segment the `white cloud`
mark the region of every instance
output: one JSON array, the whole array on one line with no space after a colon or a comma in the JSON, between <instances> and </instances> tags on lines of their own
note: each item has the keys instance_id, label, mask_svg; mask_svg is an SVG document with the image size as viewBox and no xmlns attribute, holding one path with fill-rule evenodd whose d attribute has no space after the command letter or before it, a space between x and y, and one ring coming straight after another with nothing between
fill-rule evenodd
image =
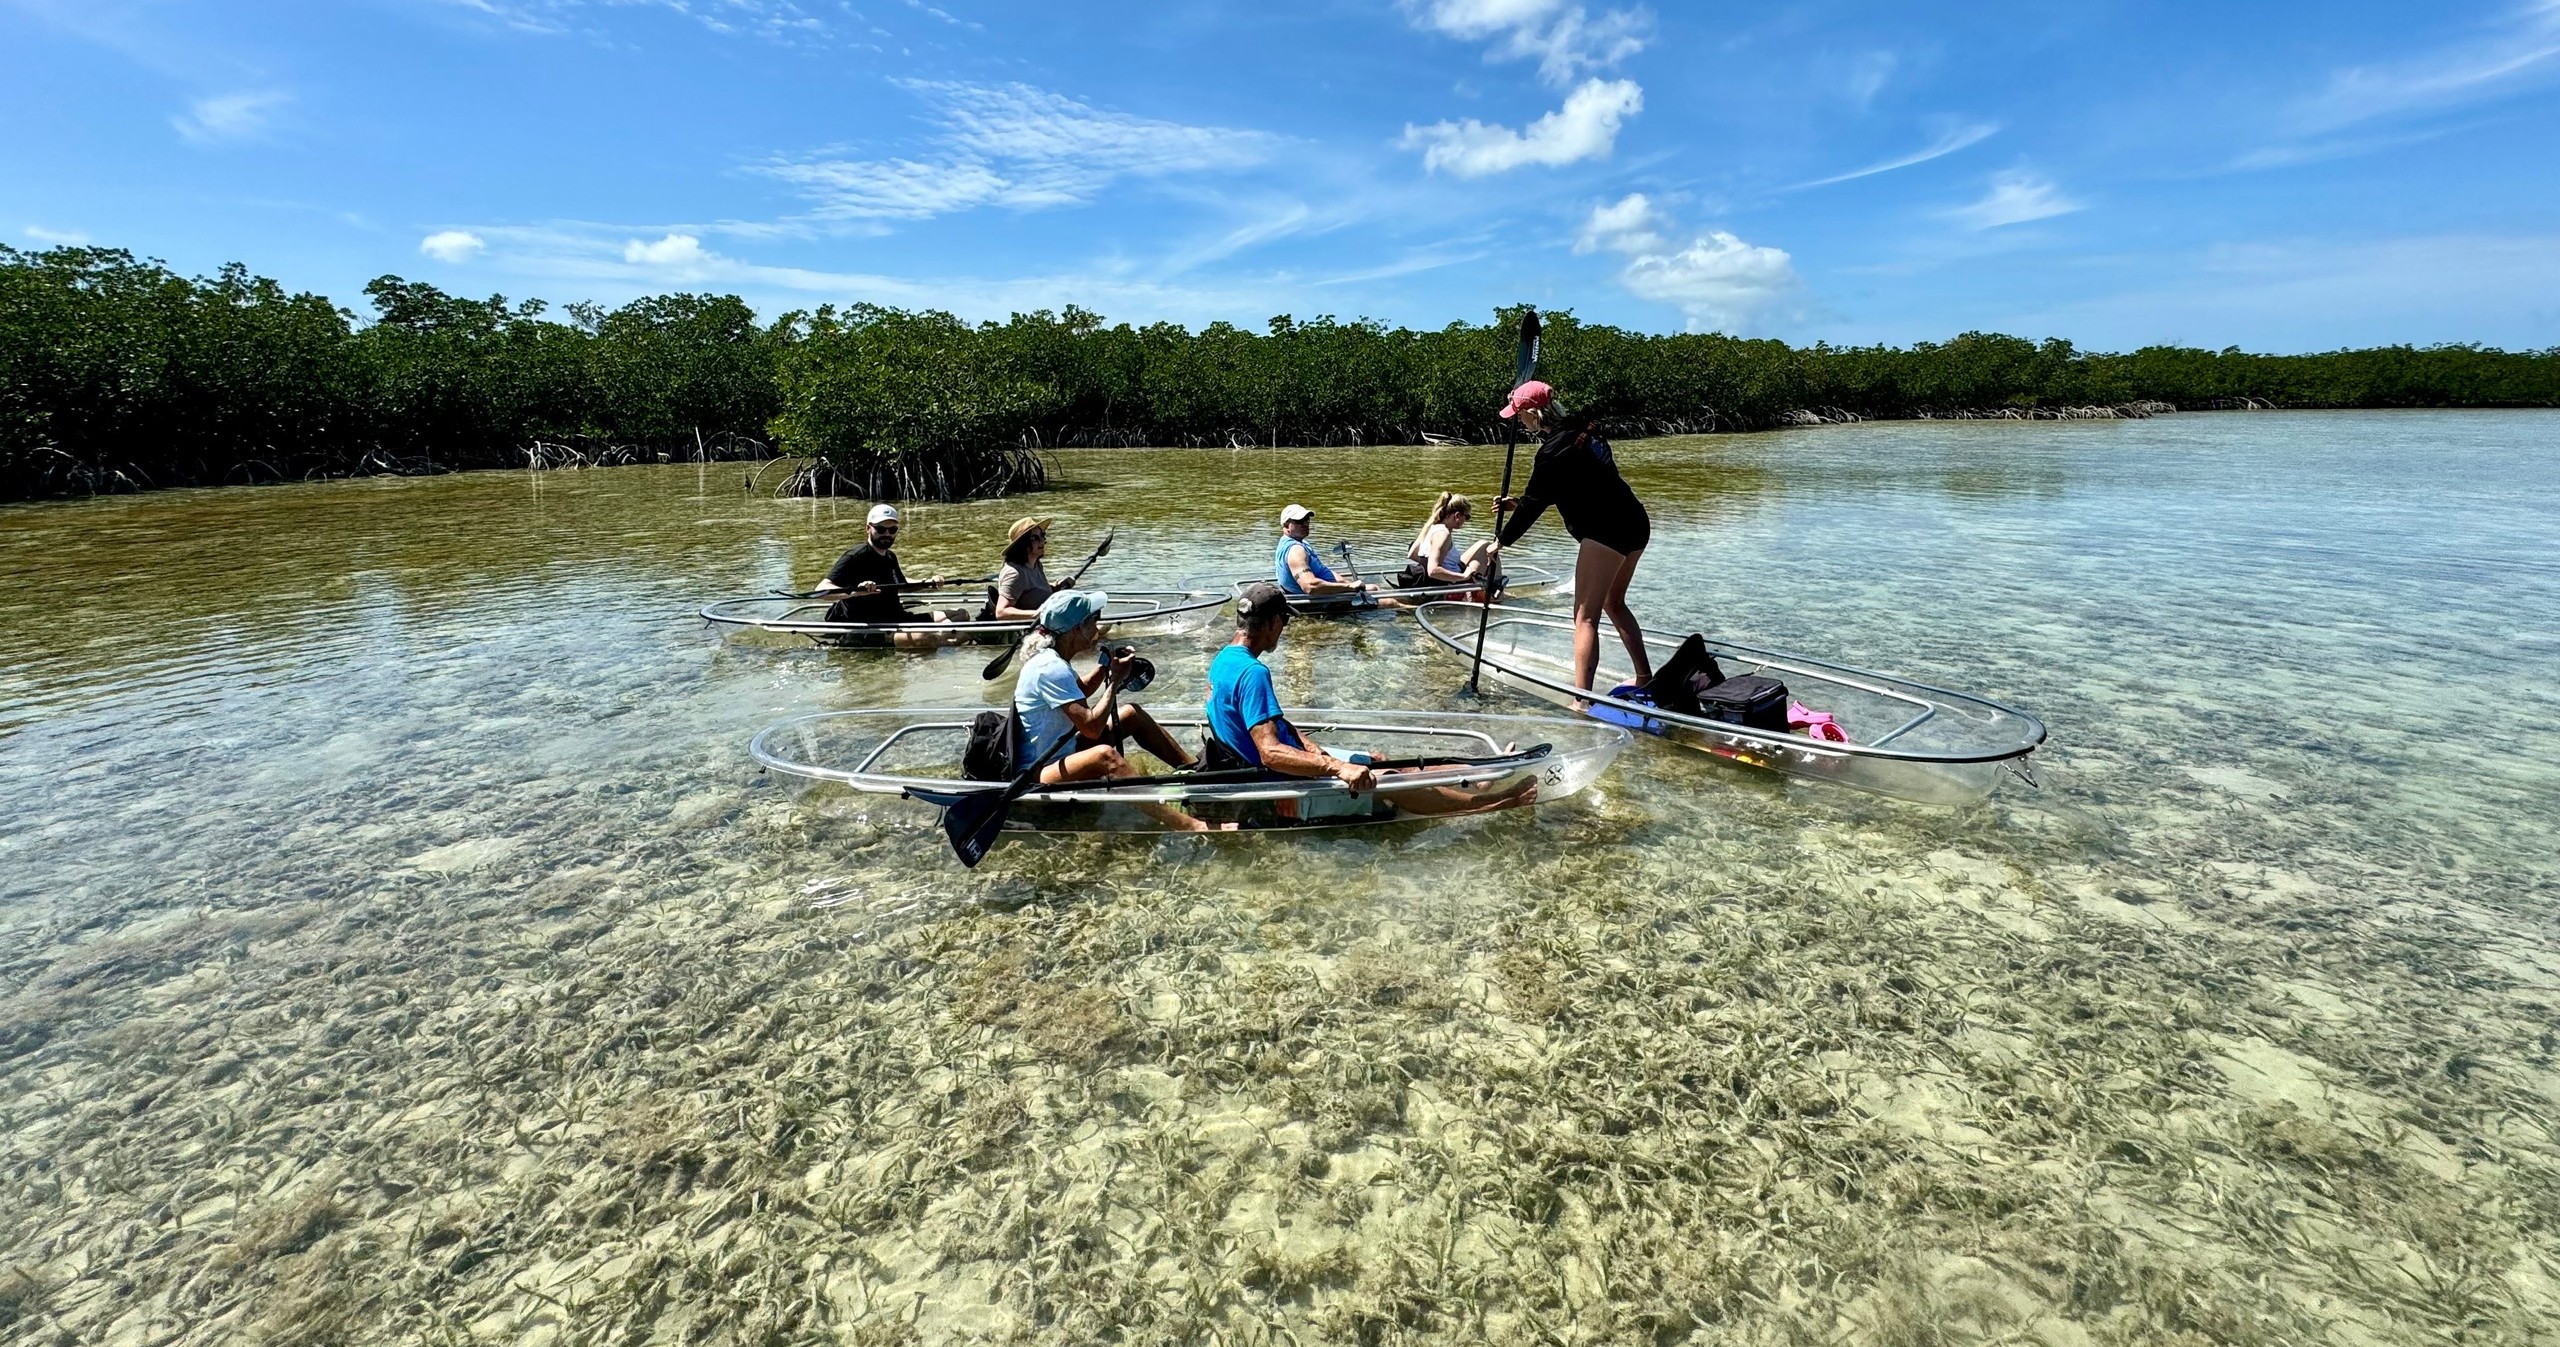
<instances>
[{"instance_id":1,"label":"white cloud","mask_svg":"<svg viewBox=\"0 0 2560 1347\"><path fill-rule=\"evenodd\" d=\"M1669 246L1661 230L1668 225L1644 194L1629 194L1617 203L1596 206L1582 229L1574 249L1575 253L1589 253L1602 248L1625 253L1647 253L1663 251Z\"/></svg>"},{"instance_id":2,"label":"white cloud","mask_svg":"<svg viewBox=\"0 0 2560 1347\"><path fill-rule=\"evenodd\" d=\"M1643 50L1649 33L1651 16L1643 10L1606 9L1596 20L1582 7L1559 0L1405 0L1408 13L1422 25L1463 41L1497 39L1487 54L1487 60L1536 58L1542 78L1560 88L1581 76L1610 68Z\"/></svg>"},{"instance_id":3,"label":"white cloud","mask_svg":"<svg viewBox=\"0 0 2560 1347\"><path fill-rule=\"evenodd\" d=\"M1480 177L1531 165L1560 166L1585 159L1608 157L1622 123L1642 109L1642 90L1633 81L1592 79L1573 90L1559 110L1547 114L1520 131L1470 118L1462 123L1444 121L1427 127L1406 126L1401 145L1423 150L1426 171L1447 171L1459 177Z\"/></svg>"},{"instance_id":4,"label":"white cloud","mask_svg":"<svg viewBox=\"0 0 2560 1347\"><path fill-rule=\"evenodd\" d=\"M51 246L72 246L85 245L91 242L91 236L83 232L57 230L35 225L28 225L23 228L24 236L35 242Z\"/></svg>"},{"instance_id":5,"label":"white cloud","mask_svg":"<svg viewBox=\"0 0 2560 1347\"><path fill-rule=\"evenodd\" d=\"M251 138L266 130L275 111L290 100L289 95L271 90L221 95L198 100L186 112L171 119L171 125L185 138L197 144Z\"/></svg>"},{"instance_id":6,"label":"white cloud","mask_svg":"<svg viewBox=\"0 0 2560 1347\"><path fill-rule=\"evenodd\" d=\"M918 219L985 206L1036 209L1089 202L1115 179L1237 169L1262 161L1275 141L1263 133L1150 119L1098 109L1080 101L1019 84L996 87L915 82L907 86L939 104L942 154L928 159L784 159L762 170L802 189L818 201L820 217L843 219Z\"/></svg>"},{"instance_id":7,"label":"white cloud","mask_svg":"<svg viewBox=\"0 0 2560 1347\"><path fill-rule=\"evenodd\" d=\"M1789 254L1779 248L1751 245L1730 232L1715 229L1694 236L1685 246L1674 245L1665 233L1671 223L1643 194L1632 194L1615 203L1595 207L1577 239L1576 252L1610 250L1627 258L1619 274L1620 284L1636 297L1679 306L1692 329L1744 330L1801 287Z\"/></svg>"},{"instance_id":8,"label":"white cloud","mask_svg":"<svg viewBox=\"0 0 2560 1347\"><path fill-rule=\"evenodd\" d=\"M423 255L442 262L459 264L466 261L486 247L485 241L477 235L464 230L445 230L430 234L421 241L419 250Z\"/></svg>"},{"instance_id":9,"label":"white cloud","mask_svg":"<svg viewBox=\"0 0 2560 1347\"><path fill-rule=\"evenodd\" d=\"M1978 201L1945 212L1949 217L1975 230L1987 230L2071 213L2084 209L2084 203L2065 197L2051 182L2019 169L1996 175L1985 195Z\"/></svg>"},{"instance_id":10,"label":"white cloud","mask_svg":"<svg viewBox=\"0 0 2560 1347\"><path fill-rule=\"evenodd\" d=\"M1844 173L1799 184L1793 190L1801 190L1831 185L1894 171L1926 162L1955 153L1992 136L2001 129L1997 124L1979 123L1951 129L1928 147L1914 153Z\"/></svg>"},{"instance_id":11,"label":"white cloud","mask_svg":"<svg viewBox=\"0 0 2560 1347\"><path fill-rule=\"evenodd\" d=\"M716 256L704 249L696 236L672 232L653 242L631 239L624 244L622 254L624 261L634 265L693 274L701 273L708 263L718 260Z\"/></svg>"}]
</instances>

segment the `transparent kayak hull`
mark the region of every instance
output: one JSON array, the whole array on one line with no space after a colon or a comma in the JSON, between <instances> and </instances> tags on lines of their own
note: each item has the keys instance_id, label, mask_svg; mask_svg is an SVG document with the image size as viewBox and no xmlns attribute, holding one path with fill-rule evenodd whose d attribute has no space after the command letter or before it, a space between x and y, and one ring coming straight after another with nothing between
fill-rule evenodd
<instances>
[{"instance_id":1,"label":"transparent kayak hull","mask_svg":"<svg viewBox=\"0 0 2560 1347\"><path fill-rule=\"evenodd\" d=\"M1353 617L1400 611L1397 607L1380 604L1379 599L1393 599L1406 608L1429 602L1479 602L1479 587L1466 584L1438 584L1405 588L1392 585L1393 570L1379 574L1364 573L1362 578L1379 587L1374 595L1334 596L1288 596L1292 612L1302 616ZM1507 599L1536 597L1570 592L1570 577L1532 560L1506 557L1503 596ZM1182 581L1185 588L1210 591L1230 599L1251 584L1271 581L1271 571L1199 577ZM1333 568L1346 579L1353 578L1336 563Z\"/></svg>"},{"instance_id":2,"label":"transparent kayak hull","mask_svg":"<svg viewBox=\"0 0 2560 1347\"><path fill-rule=\"evenodd\" d=\"M1167 806L1204 821L1256 832L1370 826L1476 815L1571 797L1596 780L1632 739L1625 729L1588 720L1434 712L1313 710L1290 715L1291 724L1336 753L1365 749L1378 759L1471 759L1382 776L1378 789L1354 796L1339 781L1282 777L1164 772L1131 785L1095 789L1092 783L1035 789L1013 801L1006 827L1010 832L1171 832L1161 808ZM802 787L912 800L909 791L1002 790L1005 784L967 781L958 768L971 722L985 707L937 709L873 709L818 713L776 723L755 736L749 750L760 766ZM1197 745L1205 726L1199 714L1157 713L1157 720L1181 743ZM918 818L931 818L927 805L915 803Z\"/></svg>"},{"instance_id":3,"label":"transparent kayak hull","mask_svg":"<svg viewBox=\"0 0 2560 1347\"><path fill-rule=\"evenodd\" d=\"M1728 675L1761 674L1785 682L1792 700L1836 717L1855 742L1841 743L1763 731L1604 695L1630 677L1622 644L1603 617L1596 695L1576 692L1571 682L1572 624L1569 615L1500 605L1430 604L1416 612L1424 632L1463 660L1473 658L1479 615L1485 614L1484 667L1512 685L1565 706L1587 699L1593 715L1650 735L1694 746L1738 764L1926 804L1961 805L1981 799L2046 740L2046 727L2032 715L1980 697L1801 656L1711 638L1707 643ZM1657 667L1670 657L1682 638L1648 634L1646 644Z\"/></svg>"},{"instance_id":4,"label":"transparent kayak hull","mask_svg":"<svg viewBox=\"0 0 2560 1347\"><path fill-rule=\"evenodd\" d=\"M1018 641L1032 628L1029 620L888 624L830 622L824 619L832 601L774 595L723 600L702 607L700 617L728 632L806 638L826 645L859 648L893 648L901 635L931 634L946 644L1007 645ZM1202 630L1218 617L1229 596L1218 590L1111 590L1102 625L1103 634L1132 637L1181 635ZM973 591L928 591L907 594L906 602L917 609L978 611L985 603L984 588Z\"/></svg>"}]
</instances>

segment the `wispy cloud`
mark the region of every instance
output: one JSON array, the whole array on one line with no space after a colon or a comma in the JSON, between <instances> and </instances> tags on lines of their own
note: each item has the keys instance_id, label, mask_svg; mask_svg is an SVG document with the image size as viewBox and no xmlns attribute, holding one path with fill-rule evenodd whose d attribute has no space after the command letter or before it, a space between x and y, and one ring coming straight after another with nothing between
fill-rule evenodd
<instances>
[{"instance_id":1,"label":"wispy cloud","mask_svg":"<svg viewBox=\"0 0 2560 1347\"><path fill-rule=\"evenodd\" d=\"M1996 175L1982 199L1944 212L1948 217L1976 231L1994 229L2072 213L2084 209L2086 204L2065 196L2052 182L2025 170L2013 170Z\"/></svg>"},{"instance_id":2,"label":"wispy cloud","mask_svg":"<svg viewBox=\"0 0 2560 1347\"><path fill-rule=\"evenodd\" d=\"M692 20L711 31L725 35L747 35L785 41L818 37L830 32L826 21L791 0L442 0L450 6L473 11L525 32L558 33L574 28L574 15L595 9L640 6L666 11Z\"/></svg>"},{"instance_id":3,"label":"wispy cloud","mask_svg":"<svg viewBox=\"0 0 2560 1347\"><path fill-rule=\"evenodd\" d=\"M420 241L419 252L432 259L451 264L464 263L487 247L485 240L473 233L461 230L443 230L428 235Z\"/></svg>"},{"instance_id":4,"label":"wispy cloud","mask_svg":"<svg viewBox=\"0 0 2560 1347\"><path fill-rule=\"evenodd\" d=\"M2309 133L2330 131L2373 119L2439 110L2510 92L2533 82L2560 76L2560 0L2536 0L2508 14L2494 30L2399 62L2339 69L2323 89L2294 108L2294 128Z\"/></svg>"},{"instance_id":5,"label":"wispy cloud","mask_svg":"<svg viewBox=\"0 0 2560 1347\"><path fill-rule=\"evenodd\" d=\"M797 186L818 202L817 216L834 219L918 219L989 205L1028 210L1085 203L1116 180L1249 167L1266 157L1278 140L1264 133L1151 119L1100 109L1075 99L1019 84L992 87L911 81L909 87L933 103L942 128L935 138L937 152L925 158L862 159L819 157L771 161L761 171Z\"/></svg>"},{"instance_id":6,"label":"wispy cloud","mask_svg":"<svg viewBox=\"0 0 2560 1347\"><path fill-rule=\"evenodd\" d=\"M171 118L171 125L187 140L200 144L249 139L263 134L270 126L276 112L291 101L290 95L276 91L256 91L219 95L198 100L185 112Z\"/></svg>"},{"instance_id":7,"label":"wispy cloud","mask_svg":"<svg viewBox=\"0 0 2560 1347\"><path fill-rule=\"evenodd\" d=\"M1634 81L1592 79L1570 93L1561 107L1518 131L1474 119L1406 127L1401 142L1405 148L1423 150L1425 170L1475 178L1532 165L1559 166L1591 158L1607 158L1623 123L1643 108L1642 90Z\"/></svg>"},{"instance_id":8,"label":"wispy cloud","mask_svg":"<svg viewBox=\"0 0 2560 1347\"><path fill-rule=\"evenodd\" d=\"M1616 202L1596 206L1579 231L1575 252L1609 251L1626 258L1618 277L1621 286L1640 298L1678 306L1692 327L1736 331L1748 328L1802 288L1789 254L1779 248L1751 245L1728 231L1711 230L1695 234L1684 244L1675 242L1672 222L1643 194L1631 194Z\"/></svg>"},{"instance_id":9,"label":"wispy cloud","mask_svg":"<svg viewBox=\"0 0 2560 1347\"><path fill-rule=\"evenodd\" d=\"M601 299L662 293L671 282L733 289L771 315L792 307L864 301L909 308L943 309L973 320L1072 303L1113 317L1203 323L1214 319L1239 320L1280 312L1301 301L1306 281L1277 275L1237 277L1190 283L1107 264L993 276L954 272L906 276L761 264L706 248L685 229L665 230L653 238L634 237L629 229L591 223L565 222L538 226L481 226L492 268L547 285L573 286Z\"/></svg>"},{"instance_id":10,"label":"wispy cloud","mask_svg":"<svg viewBox=\"0 0 2560 1347\"><path fill-rule=\"evenodd\" d=\"M86 245L92 241L91 235L75 230L56 230L36 225L28 225L23 228L23 235L34 242L51 246L73 246Z\"/></svg>"},{"instance_id":11,"label":"wispy cloud","mask_svg":"<svg viewBox=\"0 0 2560 1347\"><path fill-rule=\"evenodd\" d=\"M1802 183L1789 190L1802 190L1827 186L1890 172L1924 163L1953 154L1995 135L2001 128L1995 123L1976 123L1951 129L1930 145L1916 152L1847 172Z\"/></svg>"}]
</instances>

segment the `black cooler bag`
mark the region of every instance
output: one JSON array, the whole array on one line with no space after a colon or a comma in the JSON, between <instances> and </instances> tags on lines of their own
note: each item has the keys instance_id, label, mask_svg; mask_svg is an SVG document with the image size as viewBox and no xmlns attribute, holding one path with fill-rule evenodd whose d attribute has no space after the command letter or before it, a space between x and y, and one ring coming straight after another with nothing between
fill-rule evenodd
<instances>
[{"instance_id":1,"label":"black cooler bag","mask_svg":"<svg viewBox=\"0 0 2560 1347\"><path fill-rule=\"evenodd\" d=\"M1709 719L1777 733L1788 733L1788 690L1781 681L1758 675L1726 676L1698 633L1687 637L1648 686L1657 705Z\"/></svg>"}]
</instances>

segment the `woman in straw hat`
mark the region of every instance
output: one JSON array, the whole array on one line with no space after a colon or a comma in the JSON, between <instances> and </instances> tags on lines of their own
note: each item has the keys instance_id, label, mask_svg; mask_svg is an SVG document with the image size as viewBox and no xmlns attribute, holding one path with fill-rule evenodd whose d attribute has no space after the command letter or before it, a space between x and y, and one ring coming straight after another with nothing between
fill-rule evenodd
<instances>
[{"instance_id":1,"label":"woman in straw hat","mask_svg":"<svg viewBox=\"0 0 2560 1347\"><path fill-rule=\"evenodd\" d=\"M995 587L992 616L999 619L1035 620L1042 605L1056 592L1045 574L1044 562L1050 519L1026 517L1013 522Z\"/></svg>"}]
</instances>

